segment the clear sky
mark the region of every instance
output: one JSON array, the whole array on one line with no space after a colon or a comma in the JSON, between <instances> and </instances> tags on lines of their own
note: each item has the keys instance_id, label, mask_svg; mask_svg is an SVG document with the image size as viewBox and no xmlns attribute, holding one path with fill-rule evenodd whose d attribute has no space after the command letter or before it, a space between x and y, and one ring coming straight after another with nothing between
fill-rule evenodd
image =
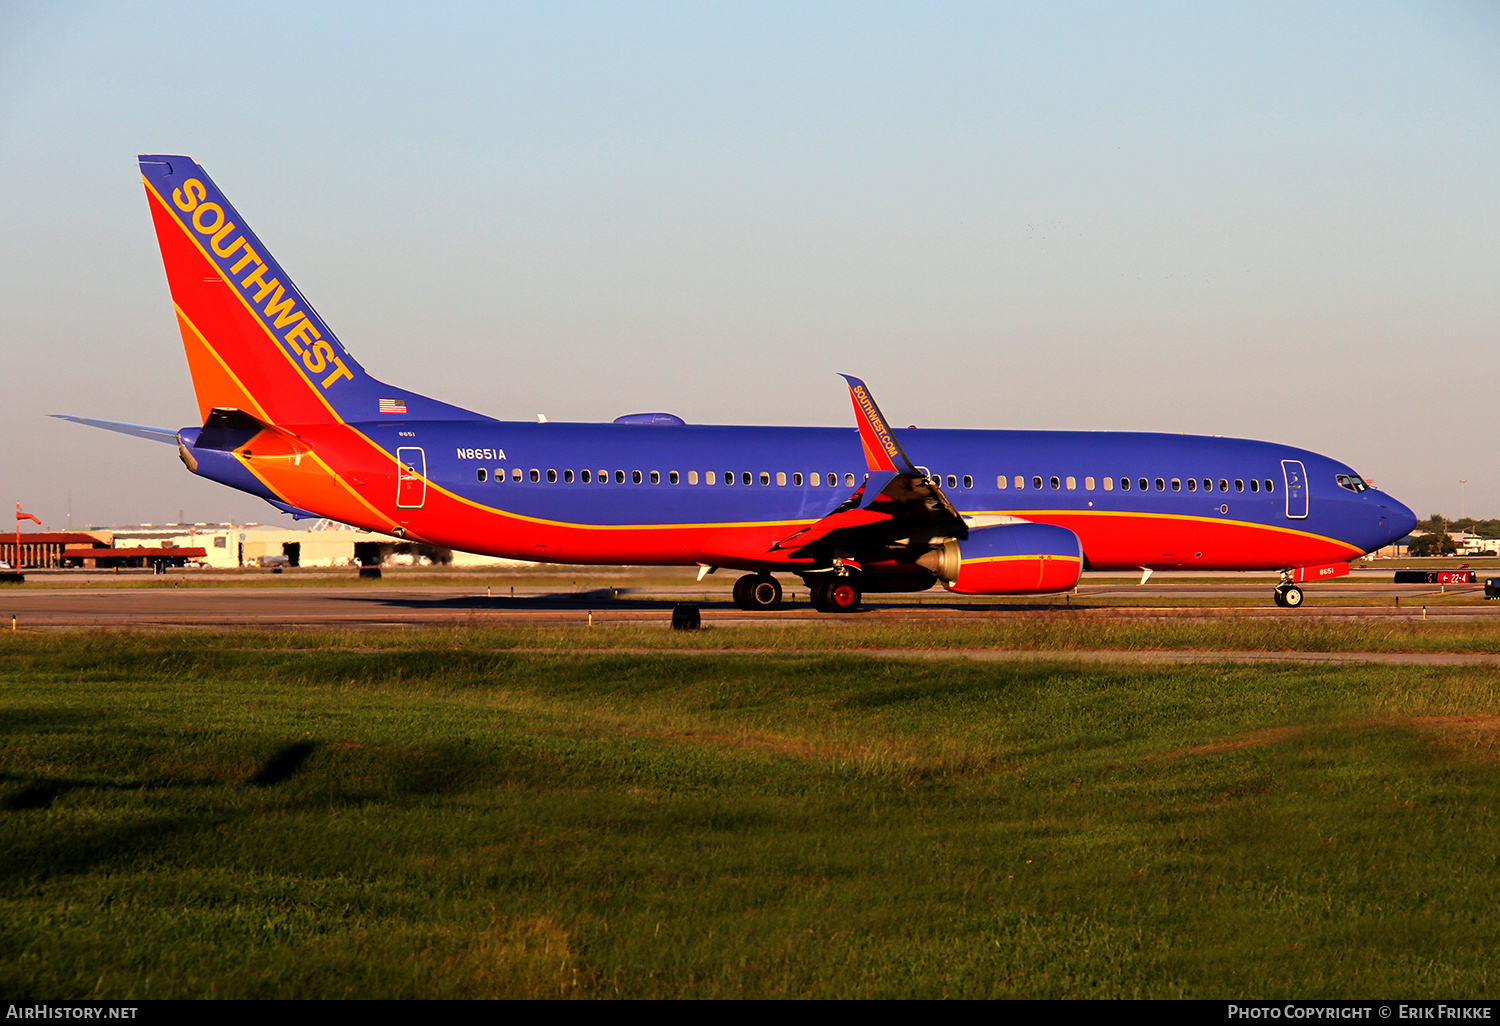
<instances>
[{"instance_id":1,"label":"clear sky","mask_svg":"<svg viewBox=\"0 0 1500 1026\"><path fill-rule=\"evenodd\" d=\"M19 500L53 527L94 523L285 519L263 502L188 475L169 447L46 419L54 411L175 428L197 415L134 156L180 151L199 159L364 367L383 379L504 419L607 420L626 412L668 410L696 423L852 424L840 370L864 376L893 423L934 426L1182 431L1273 439L1344 459L1417 510L1458 516L1462 477L1469 515L1500 517L1495 383L1500 374L1500 8L1488 2L1214 3L983 3L384 4L0 3L0 500Z\"/></svg>"}]
</instances>

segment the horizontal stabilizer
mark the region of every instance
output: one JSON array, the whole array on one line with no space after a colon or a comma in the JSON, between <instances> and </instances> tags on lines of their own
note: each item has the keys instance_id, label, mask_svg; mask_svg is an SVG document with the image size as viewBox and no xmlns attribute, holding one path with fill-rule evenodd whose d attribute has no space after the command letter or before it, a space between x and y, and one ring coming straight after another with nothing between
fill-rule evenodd
<instances>
[{"instance_id":1,"label":"horizontal stabilizer","mask_svg":"<svg viewBox=\"0 0 1500 1026\"><path fill-rule=\"evenodd\" d=\"M177 445L177 430L72 416L54 414L49 416L83 425L140 437L172 445Z\"/></svg>"}]
</instances>

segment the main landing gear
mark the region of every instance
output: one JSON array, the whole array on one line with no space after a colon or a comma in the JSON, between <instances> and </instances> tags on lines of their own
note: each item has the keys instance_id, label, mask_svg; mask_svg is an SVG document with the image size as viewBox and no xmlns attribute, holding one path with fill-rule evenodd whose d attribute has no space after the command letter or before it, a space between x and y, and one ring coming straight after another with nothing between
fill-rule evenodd
<instances>
[{"instance_id":1,"label":"main landing gear","mask_svg":"<svg viewBox=\"0 0 1500 1026\"><path fill-rule=\"evenodd\" d=\"M1277 606L1285 608L1299 608L1305 599L1302 591L1295 583L1283 582L1274 590L1273 597Z\"/></svg>"},{"instance_id":2,"label":"main landing gear","mask_svg":"<svg viewBox=\"0 0 1500 1026\"><path fill-rule=\"evenodd\" d=\"M742 610L753 611L766 611L778 608L782 600L782 587L776 578L768 574L748 574L737 579L733 587L733 597L735 605Z\"/></svg>"},{"instance_id":3,"label":"main landing gear","mask_svg":"<svg viewBox=\"0 0 1500 1026\"><path fill-rule=\"evenodd\" d=\"M862 597L862 592L854 575L837 575L825 573L819 574L809 583L812 604L819 612L836 613L846 613L856 611Z\"/></svg>"},{"instance_id":4,"label":"main landing gear","mask_svg":"<svg viewBox=\"0 0 1500 1026\"><path fill-rule=\"evenodd\" d=\"M818 573L810 576L809 586L812 606L820 612L843 613L856 611L863 596L856 574ZM737 579L733 587L733 601L738 608L748 611L770 611L780 607L783 595L781 583L771 574L745 574Z\"/></svg>"}]
</instances>

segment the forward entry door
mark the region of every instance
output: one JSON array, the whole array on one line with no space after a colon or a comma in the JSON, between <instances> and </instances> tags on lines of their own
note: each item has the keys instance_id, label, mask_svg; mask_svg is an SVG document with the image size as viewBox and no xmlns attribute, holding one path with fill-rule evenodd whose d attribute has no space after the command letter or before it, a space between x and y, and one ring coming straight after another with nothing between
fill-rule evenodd
<instances>
[{"instance_id":1,"label":"forward entry door","mask_svg":"<svg viewBox=\"0 0 1500 1026\"><path fill-rule=\"evenodd\" d=\"M1285 485L1286 505L1286 516L1290 519L1300 519L1308 517L1308 496L1304 466L1301 461L1283 460L1282 464Z\"/></svg>"},{"instance_id":2,"label":"forward entry door","mask_svg":"<svg viewBox=\"0 0 1500 1026\"><path fill-rule=\"evenodd\" d=\"M418 447L402 447L397 450L398 475L396 503L397 508L410 509L421 509L425 501L425 451Z\"/></svg>"}]
</instances>

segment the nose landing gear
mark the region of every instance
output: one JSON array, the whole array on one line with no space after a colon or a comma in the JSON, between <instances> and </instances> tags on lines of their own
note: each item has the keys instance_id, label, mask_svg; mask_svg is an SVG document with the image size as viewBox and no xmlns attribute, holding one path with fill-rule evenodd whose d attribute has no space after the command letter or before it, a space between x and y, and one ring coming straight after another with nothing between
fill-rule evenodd
<instances>
[{"instance_id":1,"label":"nose landing gear","mask_svg":"<svg viewBox=\"0 0 1500 1026\"><path fill-rule=\"evenodd\" d=\"M1284 582L1275 589L1273 596L1276 605L1285 608L1299 608L1305 599L1302 590L1294 583Z\"/></svg>"}]
</instances>

